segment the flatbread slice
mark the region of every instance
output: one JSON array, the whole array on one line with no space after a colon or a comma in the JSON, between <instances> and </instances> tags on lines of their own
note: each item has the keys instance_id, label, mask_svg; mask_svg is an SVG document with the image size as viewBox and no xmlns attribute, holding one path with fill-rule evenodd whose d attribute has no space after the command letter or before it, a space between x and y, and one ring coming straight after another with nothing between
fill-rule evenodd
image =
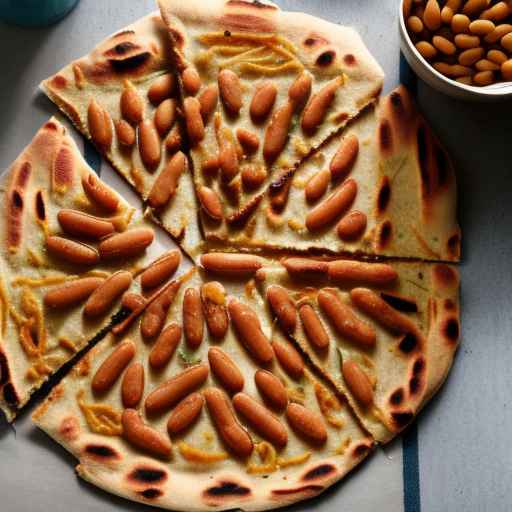
<instances>
[{"instance_id":1,"label":"flatbread slice","mask_svg":"<svg viewBox=\"0 0 512 512\"><path fill-rule=\"evenodd\" d=\"M151 249L154 233L152 223L98 178L83 159L74 142L60 122L53 117L43 126L1 179L0 252L0 407L10 421L45 380L104 330L111 322L111 315L120 310L121 296L124 291L130 292L126 306L142 303L134 293L139 293L140 286L134 277L155 257Z\"/></svg>"},{"instance_id":2,"label":"flatbread slice","mask_svg":"<svg viewBox=\"0 0 512 512\"><path fill-rule=\"evenodd\" d=\"M208 270L189 273L174 284L175 297L161 325L164 329L151 340L141 334L148 328L149 308L138 324L120 338L108 337L91 350L33 415L35 423L80 460L77 470L79 476L112 493L159 507L178 510L234 509L251 510L272 509L314 496L340 479L371 452L374 440L362 429L347 403L335 397L334 393L306 367L302 356L277 332L274 340L271 319L256 288L253 276L257 266L269 263L257 257L250 257L251 269L229 275ZM246 411L255 405L267 421L257 421ZM234 326L232 300L245 312ZM263 345L250 343L253 332L270 350L270 360L263 365L268 353ZM162 399L162 389L170 390L174 397ZM162 386L172 378L171 385Z\"/></svg>"},{"instance_id":3,"label":"flatbread slice","mask_svg":"<svg viewBox=\"0 0 512 512\"><path fill-rule=\"evenodd\" d=\"M201 239L198 223L196 201L187 160L182 153L182 133L179 109L178 92L172 66L167 31L158 13L152 13L110 36L100 43L87 55L70 63L54 75L43 81L40 87L73 122L79 131L91 140L100 152L152 208L154 217L193 258L198 253Z\"/></svg>"},{"instance_id":4,"label":"flatbread slice","mask_svg":"<svg viewBox=\"0 0 512 512\"><path fill-rule=\"evenodd\" d=\"M287 191L278 210L273 205L274 194L267 194L242 229L234 229L226 223L220 225L209 222L205 231L209 240L221 244L227 241L240 247L339 253L345 252L382 256L415 258L430 260L458 261L460 257L460 230L456 217L456 181L454 169L449 157L417 109L407 90L401 85L348 124L341 134L335 136L301 164L285 181L275 184Z\"/></svg>"},{"instance_id":5,"label":"flatbread slice","mask_svg":"<svg viewBox=\"0 0 512 512\"><path fill-rule=\"evenodd\" d=\"M302 258L285 258L274 269L266 268L258 271L257 278L259 288L282 333L297 343L318 370L346 397L364 426L380 442L387 442L409 424L446 378L458 345L460 331L458 294L459 280L457 268L448 264L404 261L389 261L378 263L350 260L318 260Z\"/></svg>"},{"instance_id":6,"label":"flatbread slice","mask_svg":"<svg viewBox=\"0 0 512 512\"><path fill-rule=\"evenodd\" d=\"M279 209L282 181L310 152L343 126L379 95L383 80L382 70L370 54L355 31L302 13L281 11L276 5L268 2L241 0L188 1L160 0L159 5L173 42L172 48L184 95L183 107L193 165L195 187L202 207L203 227L207 235L221 223L232 229L240 229L246 225L272 182L272 200Z\"/></svg>"}]
</instances>

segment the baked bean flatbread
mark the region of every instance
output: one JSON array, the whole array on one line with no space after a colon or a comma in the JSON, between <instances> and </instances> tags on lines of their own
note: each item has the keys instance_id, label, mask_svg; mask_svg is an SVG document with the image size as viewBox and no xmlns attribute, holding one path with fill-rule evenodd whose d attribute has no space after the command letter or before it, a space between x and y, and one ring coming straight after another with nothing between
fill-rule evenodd
<instances>
[{"instance_id":1,"label":"baked bean flatbread","mask_svg":"<svg viewBox=\"0 0 512 512\"><path fill-rule=\"evenodd\" d=\"M110 492L138 501L176 510L272 509L316 495L341 478L373 449L373 438L361 428L346 401L339 398L308 369L301 354L276 332L252 277L258 265L267 266L270 262L250 255L250 269L232 274L193 270L171 285L173 300L168 310L160 309L163 314L156 330L152 330L150 305L137 325L118 339L110 335L91 350L58 386L34 414L33 421L81 461L76 470L81 477Z\"/></svg>"},{"instance_id":2,"label":"baked bean flatbread","mask_svg":"<svg viewBox=\"0 0 512 512\"><path fill-rule=\"evenodd\" d=\"M281 11L275 4L260 2L215 0L210 2L162 0L158 3L172 40L172 47L184 94L183 107L193 166L195 187L200 202L204 229L206 236L220 225L233 230L242 230L252 223L254 212L268 192L274 210L282 210L285 179L300 162L333 133L340 129L378 96L382 87L383 73L355 31L302 13Z\"/></svg>"},{"instance_id":3,"label":"baked bean flatbread","mask_svg":"<svg viewBox=\"0 0 512 512\"><path fill-rule=\"evenodd\" d=\"M111 315L119 311L121 302L126 307L123 314L113 318L121 321L129 309L140 310L147 299L140 295L140 284L135 278L154 256L148 248L153 242L154 232L151 222L99 179L86 163L63 125L53 117L37 133L31 142L2 177L0 231L2 239L0 259L0 407L10 421L45 380L111 324ZM177 250L175 256L176 268L181 260Z\"/></svg>"},{"instance_id":4,"label":"baked bean flatbread","mask_svg":"<svg viewBox=\"0 0 512 512\"><path fill-rule=\"evenodd\" d=\"M402 85L362 113L339 134L333 137L306 160L279 185L288 191L278 212L272 205L272 196L265 196L244 229L233 229L225 223L215 226L210 222L205 230L211 242L223 244L228 241L241 247L288 250L362 254L383 256L417 258L428 260L458 261L460 256L460 231L456 218L456 182L454 169L449 157L419 112L406 89Z\"/></svg>"},{"instance_id":5,"label":"baked bean flatbread","mask_svg":"<svg viewBox=\"0 0 512 512\"><path fill-rule=\"evenodd\" d=\"M154 216L191 257L197 254L201 241L194 190L186 156L181 151L183 145L179 109L178 90L171 63L167 31L158 13L153 13L120 30L97 45L88 55L74 61L43 82L40 87L72 121L77 128L94 143L100 152L152 208Z\"/></svg>"},{"instance_id":6,"label":"baked bean flatbread","mask_svg":"<svg viewBox=\"0 0 512 512\"><path fill-rule=\"evenodd\" d=\"M459 303L458 299L459 277L455 267L442 263L399 261L379 263L340 259L326 260L291 257L283 259L277 267L259 270L256 277L259 289L283 334L295 340L320 373L328 379L349 402L365 427L380 442L387 442L410 423L425 403L441 385L449 371L459 340Z\"/></svg>"},{"instance_id":7,"label":"baked bean flatbread","mask_svg":"<svg viewBox=\"0 0 512 512\"><path fill-rule=\"evenodd\" d=\"M165 508L184 510L266 510L293 503L321 493L364 459L377 443L386 443L405 428L444 382L459 342L459 274L452 264L460 258L460 231L455 217L456 187L453 165L403 87L379 99L383 74L355 31L300 13L284 12L269 2L242 0L159 0L161 14L153 13L105 39L90 52L43 82L42 88L144 200L146 215L138 214L93 176L58 121L49 121L5 177L2 260L1 280L0 403L10 419L42 382L100 332L105 337L86 353L33 414L34 422L78 459L77 474L99 487L126 498ZM174 278L181 252L171 250L150 264L150 220L160 223L198 265ZM115 278L119 292L102 306L99 290ZM147 233L127 240L120 252L116 238L132 231ZM85 226L97 237L75 248ZM104 212L103 197L116 198L117 210ZM117 260L91 260L106 248ZM63 231L71 242L51 241ZM64 265L61 254L76 254ZM139 248L134 260L125 252ZM100 309L91 324L90 310ZM77 269L77 250L83 264Z\"/></svg>"}]
</instances>

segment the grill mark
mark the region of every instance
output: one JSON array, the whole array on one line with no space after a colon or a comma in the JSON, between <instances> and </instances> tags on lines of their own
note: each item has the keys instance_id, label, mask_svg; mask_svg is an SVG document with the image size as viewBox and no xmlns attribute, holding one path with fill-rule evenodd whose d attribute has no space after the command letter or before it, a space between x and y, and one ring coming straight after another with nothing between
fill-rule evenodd
<instances>
[{"instance_id":1,"label":"grill mark","mask_svg":"<svg viewBox=\"0 0 512 512\"><path fill-rule=\"evenodd\" d=\"M136 468L129 473L128 478L130 480L146 483L151 483L162 482L166 480L167 476L166 472L160 469L142 466L137 468Z\"/></svg>"},{"instance_id":2,"label":"grill mark","mask_svg":"<svg viewBox=\"0 0 512 512\"><path fill-rule=\"evenodd\" d=\"M251 492L249 488L240 485L235 482L226 481L222 481L216 486L208 488L205 492L208 495L217 497L232 496L248 496Z\"/></svg>"},{"instance_id":3,"label":"grill mark","mask_svg":"<svg viewBox=\"0 0 512 512\"><path fill-rule=\"evenodd\" d=\"M310 470L303 476L302 480L310 480L322 477L330 474L336 471L336 469L333 465L329 464L322 464Z\"/></svg>"},{"instance_id":4,"label":"grill mark","mask_svg":"<svg viewBox=\"0 0 512 512\"><path fill-rule=\"evenodd\" d=\"M114 70L118 72L129 71L142 66L150 57L150 52L145 52L122 60L109 60Z\"/></svg>"},{"instance_id":5,"label":"grill mark","mask_svg":"<svg viewBox=\"0 0 512 512\"><path fill-rule=\"evenodd\" d=\"M84 451L88 454L93 455L93 456L106 459L111 458L118 458L119 456L115 450L107 445L102 445L90 444L86 446Z\"/></svg>"},{"instance_id":6,"label":"grill mark","mask_svg":"<svg viewBox=\"0 0 512 512\"><path fill-rule=\"evenodd\" d=\"M412 352L416 348L418 344L418 340L416 335L412 333L407 333L407 334L403 336L403 337L399 343L398 347L403 353L408 354Z\"/></svg>"},{"instance_id":7,"label":"grill mark","mask_svg":"<svg viewBox=\"0 0 512 512\"><path fill-rule=\"evenodd\" d=\"M382 299L395 309L402 312L413 313L418 312L418 308L417 304L413 301L409 299L402 297L381 292L380 295Z\"/></svg>"}]
</instances>

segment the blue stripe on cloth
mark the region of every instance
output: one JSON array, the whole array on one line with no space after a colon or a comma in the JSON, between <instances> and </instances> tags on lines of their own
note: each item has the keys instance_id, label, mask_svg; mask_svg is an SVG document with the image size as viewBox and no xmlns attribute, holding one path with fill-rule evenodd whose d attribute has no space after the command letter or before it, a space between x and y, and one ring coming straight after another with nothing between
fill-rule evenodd
<instances>
[{"instance_id":1,"label":"blue stripe on cloth","mask_svg":"<svg viewBox=\"0 0 512 512\"><path fill-rule=\"evenodd\" d=\"M91 142L85 138L83 138L84 144L84 158L91 168L95 170L98 175L101 175L101 156Z\"/></svg>"},{"instance_id":2,"label":"blue stripe on cloth","mask_svg":"<svg viewBox=\"0 0 512 512\"><path fill-rule=\"evenodd\" d=\"M399 74L400 82L406 87L413 96L415 96L417 91L417 85L418 79L416 75L405 59L404 55L400 51L400 55Z\"/></svg>"},{"instance_id":3,"label":"blue stripe on cloth","mask_svg":"<svg viewBox=\"0 0 512 512\"><path fill-rule=\"evenodd\" d=\"M402 438L403 456L403 475L404 497L404 512L421 512L420 481L418 435L417 425L415 422L407 431ZM418 79L406 60L402 53L400 53L400 67L399 71L400 77L400 82L405 85L412 95L416 97L417 89Z\"/></svg>"},{"instance_id":4,"label":"blue stripe on cloth","mask_svg":"<svg viewBox=\"0 0 512 512\"><path fill-rule=\"evenodd\" d=\"M418 442L418 434L417 425L415 422L403 436L402 440L403 454L403 474L404 496L404 512L421 512L419 463Z\"/></svg>"}]
</instances>

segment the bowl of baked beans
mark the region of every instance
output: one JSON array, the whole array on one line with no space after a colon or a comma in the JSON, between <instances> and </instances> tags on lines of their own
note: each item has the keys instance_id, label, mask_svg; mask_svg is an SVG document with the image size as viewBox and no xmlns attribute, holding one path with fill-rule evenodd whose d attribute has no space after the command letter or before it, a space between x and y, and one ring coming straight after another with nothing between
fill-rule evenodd
<instances>
[{"instance_id":1,"label":"bowl of baked beans","mask_svg":"<svg viewBox=\"0 0 512 512\"><path fill-rule=\"evenodd\" d=\"M439 91L460 99L485 101L512 98L512 0L504 1L482 0L401 0L399 20L402 52L411 67L421 79Z\"/></svg>"}]
</instances>

